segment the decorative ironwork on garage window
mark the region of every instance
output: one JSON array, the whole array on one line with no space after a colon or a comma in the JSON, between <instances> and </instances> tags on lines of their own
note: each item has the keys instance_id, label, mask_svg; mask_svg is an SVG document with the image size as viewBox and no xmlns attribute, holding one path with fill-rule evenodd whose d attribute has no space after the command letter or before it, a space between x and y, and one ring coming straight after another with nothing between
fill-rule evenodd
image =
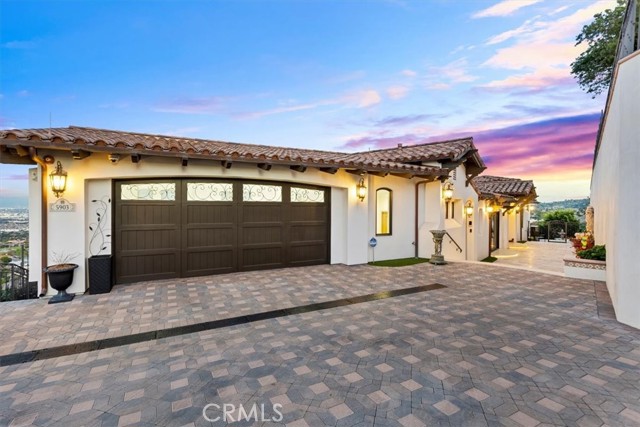
<instances>
[{"instance_id":1,"label":"decorative ironwork on garage window","mask_svg":"<svg viewBox=\"0 0 640 427\"><path fill-rule=\"evenodd\" d=\"M217 202L233 201L233 183L200 182L189 182L187 185L187 201L200 201L207 202L212 201Z\"/></svg>"},{"instance_id":2,"label":"decorative ironwork on garage window","mask_svg":"<svg viewBox=\"0 0 640 427\"><path fill-rule=\"evenodd\" d=\"M175 183L141 183L137 184L121 184L121 200L159 201L171 201L175 200Z\"/></svg>"},{"instance_id":3,"label":"decorative ironwork on garage window","mask_svg":"<svg viewBox=\"0 0 640 427\"><path fill-rule=\"evenodd\" d=\"M320 189L302 188L294 187L290 187L291 202L314 203L320 203L324 202L325 191Z\"/></svg>"},{"instance_id":4,"label":"decorative ironwork on garage window","mask_svg":"<svg viewBox=\"0 0 640 427\"><path fill-rule=\"evenodd\" d=\"M243 201L248 202L282 202L282 187L274 185L248 184L243 184Z\"/></svg>"}]
</instances>

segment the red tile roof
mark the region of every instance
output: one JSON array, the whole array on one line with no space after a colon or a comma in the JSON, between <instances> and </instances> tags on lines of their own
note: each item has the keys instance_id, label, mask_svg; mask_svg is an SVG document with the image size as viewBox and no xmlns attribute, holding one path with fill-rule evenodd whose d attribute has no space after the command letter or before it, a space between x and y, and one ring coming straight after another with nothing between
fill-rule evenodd
<instances>
[{"instance_id":1,"label":"red tile roof","mask_svg":"<svg viewBox=\"0 0 640 427\"><path fill-rule=\"evenodd\" d=\"M473 178L472 183L477 192L482 196L487 197L497 197L504 196L517 198L533 196L536 195L534 183L530 180L523 180L516 178L499 177L486 175L483 175Z\"/></svg>"},{"instance_id":2,"label":"red tile roof","mask_svg":"<svg viewBox=\"0 0 640 427\"><path fill-rule=\"evenodd\" d=\"M417 176L444 176L448 174L448 169L419 165L414 162L448 159L455 160L471 151L477 155L471 138L376 151L356 153L349 153L248 144L210 140L99 129L86 127L71 126L67 128L35 129L14 129L0 131L0 145L10 145L15 144L29 147L95 151L150 155L181 156L256 163L267 163L355 169L411 174Z\"/></svg>"}]
</instances>

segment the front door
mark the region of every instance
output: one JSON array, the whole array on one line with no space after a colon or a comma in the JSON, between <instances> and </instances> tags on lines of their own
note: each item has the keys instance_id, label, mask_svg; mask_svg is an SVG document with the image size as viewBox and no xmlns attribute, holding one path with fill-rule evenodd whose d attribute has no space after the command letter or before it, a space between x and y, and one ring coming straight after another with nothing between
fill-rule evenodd
<instances>
[{"instance_id":1,"label":"front door","mask_svg":"<svg viewBox=\"0 0 640 427\"><path fill-rule=\"evenodd\" d=\"M489 241L490 252L496 251L499 247L499 243L500 217L500 212L496 212L491 215L490 224L490 237L489 235L490 243Z\"/></svg>"}]
</instances>

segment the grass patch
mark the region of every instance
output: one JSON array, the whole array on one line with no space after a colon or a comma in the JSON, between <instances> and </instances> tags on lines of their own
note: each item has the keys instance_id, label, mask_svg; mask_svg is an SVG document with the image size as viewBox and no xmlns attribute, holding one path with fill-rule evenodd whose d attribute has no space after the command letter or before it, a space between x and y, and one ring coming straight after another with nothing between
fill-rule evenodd
<instances>
[{"instance_id":1,"label":"grass patch","mask_svg":"<svg viewBox=\"0 0 640 427\"><path fill-rule=\"evenodd\" d=\"M498 258L491 256L490 256L483 259L482 258L481 262L487 262L492 263L496 261L497 261Z\"/></svg>"},{"instance_id":2,"label":"grass patch","mask_svg":"<svg viewBox=\"0 0 640 427\"><path fill-rule=\"evenodd\" d=\"M388 267L399 267L412 265L429 262L429 259L423 258L417 258L411 257L413 258L406 258L380 261L370 262L368 264L373 266Z\"/></svg>"}]
</instances>

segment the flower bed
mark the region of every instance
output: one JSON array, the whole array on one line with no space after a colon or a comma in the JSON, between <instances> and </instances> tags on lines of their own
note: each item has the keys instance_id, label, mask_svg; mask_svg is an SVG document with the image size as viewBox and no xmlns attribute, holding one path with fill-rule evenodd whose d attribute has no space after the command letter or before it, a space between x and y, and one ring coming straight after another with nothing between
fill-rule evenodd
<instances>
[{"instance_id":1,"label":"flower bed","mask_svg":"<svg viewBox=\"0 0 640 427\"><path fill-rule=\"evenodd\" d=\"M564 270L567 277L590 280L606 281L606 249L604 245L595 245L593 237L590 233L577 233L575 239L571 239L576 254L576 258L564 258Z\"/></svg>"}]
</instances>

